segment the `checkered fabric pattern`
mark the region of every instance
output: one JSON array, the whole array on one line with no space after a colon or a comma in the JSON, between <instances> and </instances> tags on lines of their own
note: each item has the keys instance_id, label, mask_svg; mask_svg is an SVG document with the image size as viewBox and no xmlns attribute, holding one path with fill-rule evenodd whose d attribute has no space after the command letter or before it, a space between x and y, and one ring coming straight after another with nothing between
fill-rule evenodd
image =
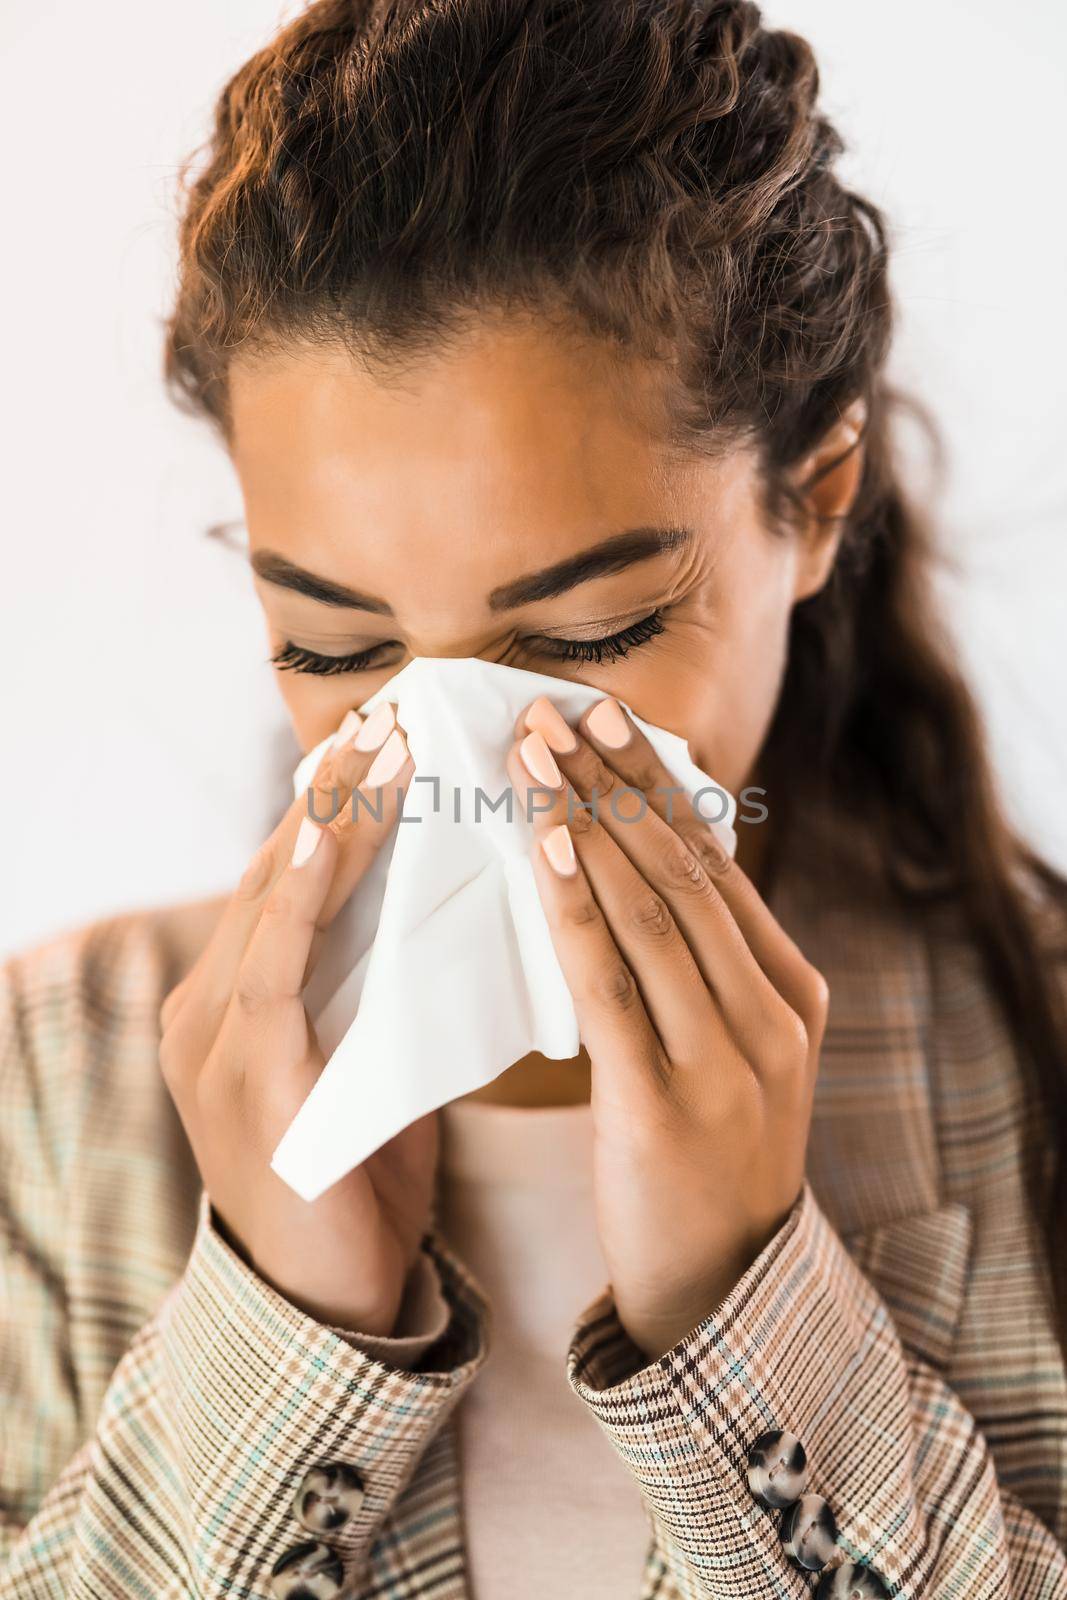
<instances>
[{"instance_id":1,"label":"checkered fabric pattern","mask_svg":"<svg viewBox=\"0 0 1067 1600\"><path fill-rule=\"evenodd\" d=\"M651 1537L640 1600L750 1600L811 1595L818 1580L786 1559L775 1516L754 1500L744 1475L747 1447L770 1428L791 1431L807 1449L810 1488L827 1499L837 1519L839 1558L871 1563L896 1597L979 1600L1065 1600L1067 1586L1067 1374L1053 1334L1046 1267L1027 1219L1022 1173L1044 1138L1009 1035L951 907L920 915L838 895L787 869L774 888L772 908L830 982L831 1003L802 1193L792 1213L720 1307L651 1363L627 1340L607 1287L579 1314L561 1362L578 1404L588 1406L645 1495ZM178 977L164 911L132 911L56 935L2 964L0 983L0 1218L4 1231L0 1341L0 1594L3 1600L238 1600L271 1594L271 1565L306 1534L293 1518L293 1494L316 1461L351 1462L366 1484L361 1508L331 1542L344 1561L344 1594L363 1600L467 1600L455 1408L477 1376L491 1341L492 1307L434 1223L423 1240L420 1272L436 1274L451 1314L445 1330L394 1365L385 1344L316 1323L258 1277L220 1231L158 1067L159 1003Z\"/></svg>"}]
</instances>

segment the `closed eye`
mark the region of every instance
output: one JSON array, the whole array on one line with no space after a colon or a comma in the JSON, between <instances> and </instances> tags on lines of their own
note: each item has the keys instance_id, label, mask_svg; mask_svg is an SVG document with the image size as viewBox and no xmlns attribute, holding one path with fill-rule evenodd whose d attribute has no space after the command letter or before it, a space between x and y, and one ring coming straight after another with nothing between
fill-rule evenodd
<instances>
[{"instance_id":1,"label":"closed eye","mask_svg":"<svg viewBox=\"0 0 1067 1600\"><path fill-rule=\"evenodd\" d=\"M386 640L371 647L340 656L326 655L286 642L270 659L271 664L282 670L287 670L324 675L363 671L382 664L380 660L382 653L398 646L398 641Z\"/></svg>"},{"instance_id":2,"label":"closed eye","mask_svg":"<svg viewBox=\"0 0 1067 1600\"><path fill-rule=\"evenodd\" d=\"M612 661L625 656L631 648L637 648L665 630L660 611L656 610L645 617L610 635L584 640L565 640L539 636L536 646L557 659L600 663L605 659Z\"/></svg>"},{"instance_id":3,"label":"closed eye","mask_svg":"<svg viewBox=\"0 0 1067 1600\"><path fill-rule=\"evenodd\" d=\"M528 648L557 660L600 663L619 659L666 630L658 608L648 615L611 634L590 639L570 640L539 635L525 641ZM386 664L383 657L387 651L404 648L398 640L386 640L370 647L343 655L326 655L286 642L269 660L278 669L322 675L331 675L369 670Z\"/></svg>"}]
</instances>

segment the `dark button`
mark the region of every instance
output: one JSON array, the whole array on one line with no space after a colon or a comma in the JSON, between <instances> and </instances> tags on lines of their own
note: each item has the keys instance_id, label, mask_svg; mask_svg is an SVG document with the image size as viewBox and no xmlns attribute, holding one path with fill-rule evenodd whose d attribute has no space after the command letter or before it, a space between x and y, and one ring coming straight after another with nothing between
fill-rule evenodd
<instances>
[{"instance_id":1,"label":"dark button","mask_svg":"<svg viewBox=\"0 0 1067 1600\"><path fill-rule=\"evenodd\" d=\"M888 1600L889 1592L887 1584L875 1570L864 1565L848 1561L827 1573L821 1578L815 1591L815 1600Z\"/></svg>"},{"instance_id":2,"label":"dark button","mask_svg":"<svg viewBox=\"0 0 1067 1600\"><path fill-rule=\"evenodd\" d=\"M750 1490L759 1503L769 1509L782 1509L792 1504L804 1492L807 1474L806 1454L802 1444L793 1434L779 1429L762 1434L749 1449L747 1478Z\"/></svg>"},{"instance_id":3,"label":"dark button","mask_svg":"<svg viewBox=\"0 0 1067 1600\"><path fill-rule=\"evenodd\" d=\"M298 1521L311 1532L328 1535L338 1532L358 1513L365 1497L363 1479L355 1468L344 1462L320 1462L313 1466L305 1475L294 1497L293 1510Z\"/></svg>"},{"instance_id":4,"label":"dark button","mask_svg":"<svg viewBox=\"0 0 1067 1600\"><path fill-rule=\"evenodd\" d=\"M837 1531L836 1520L828 1503L823 1497L813 1493L805 1493L783 1513L781 1524L781 1538L787 1554L795 1564L809 1571L819 1571L830 1558L836 1545Z\"/></svg>"},{"instance_id":5,"label":"dark button","mask_svg":"<svg viewBox=\"0 0 1067 1600\"><path fill-rule=\"evenodd\" d=\"M278 1600L332 1600L340 1593L344 1579L343 1565L337 1554L324 1543L317 1541L308 1541L285 1551L272 1567L271 1592Z\"/></svg>"}]
</instances>

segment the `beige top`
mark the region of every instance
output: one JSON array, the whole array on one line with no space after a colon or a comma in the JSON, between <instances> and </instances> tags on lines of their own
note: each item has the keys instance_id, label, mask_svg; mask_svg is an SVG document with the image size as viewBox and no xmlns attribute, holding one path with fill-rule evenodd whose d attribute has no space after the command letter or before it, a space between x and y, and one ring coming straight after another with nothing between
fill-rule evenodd
<instances>
[{"instance_id":1,"label":"beige top","mask_svg":"<svg viewBox=\"0 0 1067 1600\"><path fill-rule=\"evenodd\" d=\"M608 1280L595 1229L592 1180L592 1127L590 1105L524 1109L459 1099L441 1108L440 1229L480 1282L493 1306L489 1357L458 1408L464 1522L473 1600L540 1600L559 1591L561 1573L567 1573L567 1591L588 1600L639 1595L651 1532L638 1484L565 1378L565 1356L575 1321Z\"/></svg>"}]
</instances>

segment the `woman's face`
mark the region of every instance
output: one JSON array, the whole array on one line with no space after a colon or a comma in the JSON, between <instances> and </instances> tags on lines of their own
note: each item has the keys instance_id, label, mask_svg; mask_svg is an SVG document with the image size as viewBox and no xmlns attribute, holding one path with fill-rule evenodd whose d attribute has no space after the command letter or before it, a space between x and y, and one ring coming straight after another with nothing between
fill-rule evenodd
<instances>
[{"instance_id":1,"label":"woman's face","mask_svg":"<svg viewBox=\"0 0 1067 1600\"><path fill-rule=\"evenodd\" d=\"M782 679L790 607L826 580L835 541L826 531L776 534L761 521L754 452L739 446L715 461L685 459L664 447L663 371L646 362L623 366L602 347L503 318L483 321L462 342L388 383L367 373L347 351L293 348L283 356L238 359L231 368L232 454L243 492L256 586L266 617L272 655L292 645L304 667L328 666L331 658L358 656L344 671L276 670L300 746L307 751L413 656L469 656L587 683L628 703L642 717L688 738L695 762L736 793L751 778ZM657 615L662 632L639 625Z\"/></svg>"}]
</instances>

